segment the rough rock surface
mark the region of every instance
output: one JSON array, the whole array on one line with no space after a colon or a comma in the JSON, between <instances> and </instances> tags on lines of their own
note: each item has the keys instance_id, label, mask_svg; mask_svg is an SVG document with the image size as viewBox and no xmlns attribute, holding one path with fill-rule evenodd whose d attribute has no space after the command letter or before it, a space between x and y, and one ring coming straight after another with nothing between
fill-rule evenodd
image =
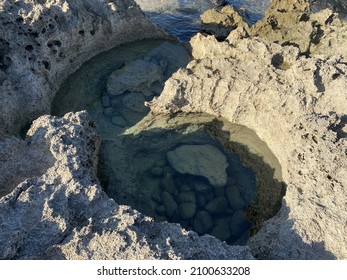
<instances>
[{"instance_id":1,"label":"rough rock surface","mask_svg":"<svg viewBox=\"0 0 347 280\"><path fill-rule=\"evenodd\" d=\"M226 156L217 148L211 145L183 145L174 150L167 153L167 158L172 167L177 171L182 174L187 174L205 177L205 178L209 180L210 184L216 187L221 187L225 186L227 180L227 176L226 169L228 165Z\"/></svg>"},{"instance_id":2,"label":"rough rock surface","mask_svg":"<svg viewBox=\"0 0 347 280\"><path fill-rule=\"evenodd\" d=\"M205 37L198 34L191 41L192 51L194 59L186 68L178 71L166 84L162 95L149 104L154 113L203 112L226 119L233 123L244 125L255 131L260 138L265 141L281 165L283 180L288 187L280 212L273 218L266 222L258 233L248 242L257 258L273 259L314 259L347 258L346 217L347 178L345 170L347 169L347 132L346 123L347 101L347 67L340 56L308 58L299 55L299 49L291 46L283 47L277 44L269 43L259 38L249 38L219 42L212 36ZM234 38L232 34L228 38Z\"/></svg>"},{"instance_id":3,"label":"rough rock surface","mask_svg":"<svg viewBox=\"0 0 347 280\"><path fill-rule=\"evenodd\" d=\"M237 28L241 29L241 28L245 30L245 32L249 32L249 27L247 23L245 23L240 14L234 10L233 6L224 6L221 10L213 9L208 10L200 16L202 23L202 28L201 26L202 31L206 33L211 35L215 35L217 39L221 40L226 38L231 31Z\"/></svg>"},{"instance_id":4,"label":"rough rock surface","mask_svg":"<svg viewBox=\"0 0 347 280\"><path fill-rule=\"evenodd\" d=\"M45 113L49 113L52 100L61 83L84 62L99 53L126 42L155 37L166 37L164 33L152 24L133 0L84 0L80 1L64 0L24 1L0 0L0 136L0 140L7 135L18 135L20 130L37 117Z\"/></svg>"},{"instance_id":5,"label":"rough rock surface","mask_svg":"<svg viewBox=\"0 0 347 280\"><path fill-rule=\"evenodd\" d=\"M25 180L10 194L0 199L0 259L187 259L251 259L250 249L246 247L231 247L210 236L198 237L196 233L185 231L176 224L162 223L156 223L150 218L146 217L127 206L118 205L103 192L96 178L96 169L99 138L86 112L74 114L70 113L60 119L53 117L45 116L41 117L34 122L28 133L28 137L33 145L38 144L45 151L49 150L55 163L41 176Z\"/></svg>"},{"instance_id":6,"label":"rough rock surface","mask_svg":"<svg viewBox=\"0 0 347 280\"><path fill-rule=\"evenodd\" d=\"M347 50L345 47L347 44L347 23L338 18L338 15L330 10L324 10L318 13L312 13L310 10L309 1L301 0L270 0L273 4L267 11L264 18L253 26L251 32L253 36L258 36L265 38L271 42L275 42L282 45L291 45L298 46L302 53L318 55L322 54L327 55L333 55L338 54L343 55L347 60Z\"/></svg>"}]
</instances>

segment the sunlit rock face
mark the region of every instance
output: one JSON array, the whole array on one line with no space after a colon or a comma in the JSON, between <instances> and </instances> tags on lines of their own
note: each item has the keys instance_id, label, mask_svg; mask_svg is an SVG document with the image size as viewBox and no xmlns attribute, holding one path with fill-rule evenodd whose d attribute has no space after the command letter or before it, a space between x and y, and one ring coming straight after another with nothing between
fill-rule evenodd
<instances>
[{"instance_id":1,"label":"sunlit rock face","mask_svg":"<svg viewBox=\"0 0 347 280\"><path fill-rule=\"evenodd\" d=\"M222 38L198 34L190 42L193 60L182 45L153 39L126 45L89 60L91 56L121 43L146 37L165 37L164 33L152 25L133 1L4 1L0 2L1 21L0 60L1 111L0 138L7 138L0 144L2 189L0 201L0 259L253 259L347 259L345 203L347 181L346 58L344 45L345 24L329 10L311 15L306 1L272 1L276 6L269 10L264 21L252 29L239 27ZM197 10L178 7L174 10L191 18ZM28 123L39 115L51 109L60 117L42 116L32 123ZM85 65L62 84L63 80L86 61ZM218 179L209 171L219 167ZM23 140L6 136L21 133ZM53 96L62 83L61 87L51 107ZM285 35L279 42L277 35L282 31ZM147 75L140 67L151 67ZM139 69L139 80L130 78L136 75ZM208 160L200 164L198 156Z\"/></svg>"},{"instance_id":2,"label":"sunlit rock face","mask_svg":"<svg viewBox=\"0 0 347 280\"><path fill-rule=\"evenodd\" d=\"M0 2L0 95L1 100L0 109L0 139L8 135L18 135L21 129L29 125L33 119L43 114L50 112L50 105L55 93L63 81L87 60L99 53L123 43L144 38L161 37L165 36L162 31L152 24L133 0L120 1L106 1L102 0L94 1L87 0L81 1L10 1Z\"/></svg>"},{"instance_id":3,"label":"sunlit rock face","mask_svg":"<svg viewBox=\"0 0 347 280\"><path fill-rule=\"evenodd\" d=\"M186 68L178 71L166 83L162 94L149 105L153 113L202 112L224 118L233 123L245 125L253 130L268 146L278 160L282 170L282 178L287 187L281 210L276 216L263 224L260 231L248 242L257 258L282 259L319 259L346 258L346 246L340 246L347 243L344 233L345 223L345 208L343 200L346 195L346 126L347 98L345 89L347 84L346 76L341 74L347 71L344 57L339 56L327 57L307 57L300 55L300 49L292 46L281 46L260 38L243 38L235 29L223 42L219 42L212 36L196 35L190 42L194 59Z\"/></svg>"}]
</instances>

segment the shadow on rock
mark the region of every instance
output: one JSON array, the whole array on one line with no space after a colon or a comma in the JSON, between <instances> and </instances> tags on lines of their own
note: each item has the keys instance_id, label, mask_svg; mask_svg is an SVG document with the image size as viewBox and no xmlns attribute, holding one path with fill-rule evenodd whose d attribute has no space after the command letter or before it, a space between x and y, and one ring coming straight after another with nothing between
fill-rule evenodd
<instances>
[{"instance_id":1,"label":"shadow on rock","mask_svg":"<svg viewBox=\"0 0 347 280\"><path fill-rule=\"evenodd\" d=\"M121 204L127 204L158 221L167 221L180 224L188 230L193 230L201 234L210 234L232 245L245 245L250 235L254 235L261 227L263 222L274 216L280 208L282 198L285 193L285 185L281 180L281 171L277 160L265 144L250 130L245 127L224 122L207 115L197 114L179 114L175 116L148 116L120 139L103 141L100 155L99 176L108 195ZM219 174L218 183L212 178L213 174ZM255 153L255 147L260 148L263 154Z\"/></svg>"}]
</instances>

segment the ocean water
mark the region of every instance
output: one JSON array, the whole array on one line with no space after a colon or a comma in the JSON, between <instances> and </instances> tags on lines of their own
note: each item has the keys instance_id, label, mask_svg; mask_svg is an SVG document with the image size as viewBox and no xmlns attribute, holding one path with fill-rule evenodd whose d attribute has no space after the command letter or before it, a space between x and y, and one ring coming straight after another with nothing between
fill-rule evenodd
<instances>
[{"instance_id":1,"label":"ocean water","mask_svg":"<svg viewBox=\"0 0 347 280\"><path fill-rule=\"evenodd\" d=\"M199 17L201 13L216 6L213 0L135 0L140 6L144 12L148 14L151 19L159 26L180 39L180 40L185 41L189 40L192 36L198 32L200 27L200 21ZM254 0L228 0L227 3L233 5L235 8L244 10L247 16L245 20L252 24L263 17L266 10L271 3L267 0L256 1Z\"/></svg>"},{"instance_id":2,"label":"ocean water","mask_svg":"<svg viewBox=\"0 0 347 280\"><path fill-rule=\"evenodd\" d=\"M199 31L201 22L199 17L202 12L219 5L215 3L220 0L135 0L146 14L159 26L178 38L182 41L187 41L195 34ZM231 5L235 8L240 10L244 16L244 20L251 25L263 17L267 9L272 3L268 0L225 0L225 3ZM314 12L318 11L322 9L329 8L339 13L342 19L347 20L347 5L345 0L314 0L311 7Z\"/></svg>"}]
</instances>

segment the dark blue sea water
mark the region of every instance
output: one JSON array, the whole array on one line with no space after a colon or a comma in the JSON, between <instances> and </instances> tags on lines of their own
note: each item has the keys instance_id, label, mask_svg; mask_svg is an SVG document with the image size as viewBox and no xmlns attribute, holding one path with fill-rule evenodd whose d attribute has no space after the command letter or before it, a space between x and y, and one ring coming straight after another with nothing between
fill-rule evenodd
<instances>
[{"instance_id":1,"label":"dark blue sea water","mask_svg":"<svg viewBox=\"0 0 347 280\"><path fill-rule=\"evenodd\" d=\"M199 15L210 8L216 7L221 0L134 0L140 5L144 12L148 14L152 21L162 28L166 30L171 34L177 37L182 41L187 41L199 31L200 27L200 22ZM267 8L271 5L270 0L225 0L224 2L243 12L245 21L251 25L262 18ZM330 8L340 13L342 19L347 19L347 5L345 0L316 0L312 2L312 10L315 11L326 8Z\"/></svg>"},{"instance_id":2,"label":"dark blue sea water","mask_svg":"<svg viewBox=\"0 0 347 280\"><path fill-rule=\"evenodd\" d=\"M199 31L200 25L200 21L199 17L201 13L216 6L215 1L211 0L135 0L157 25L174 35L183 41L187 41L195 34ZM259 1L251 0L226 0L225 2L234 6L235 8L244 10L247 15L245 19L250 24L252 24L263 17L265 10L269 7L270 3L269 0L263 0Z\"/></svg>"}]
</instances>

